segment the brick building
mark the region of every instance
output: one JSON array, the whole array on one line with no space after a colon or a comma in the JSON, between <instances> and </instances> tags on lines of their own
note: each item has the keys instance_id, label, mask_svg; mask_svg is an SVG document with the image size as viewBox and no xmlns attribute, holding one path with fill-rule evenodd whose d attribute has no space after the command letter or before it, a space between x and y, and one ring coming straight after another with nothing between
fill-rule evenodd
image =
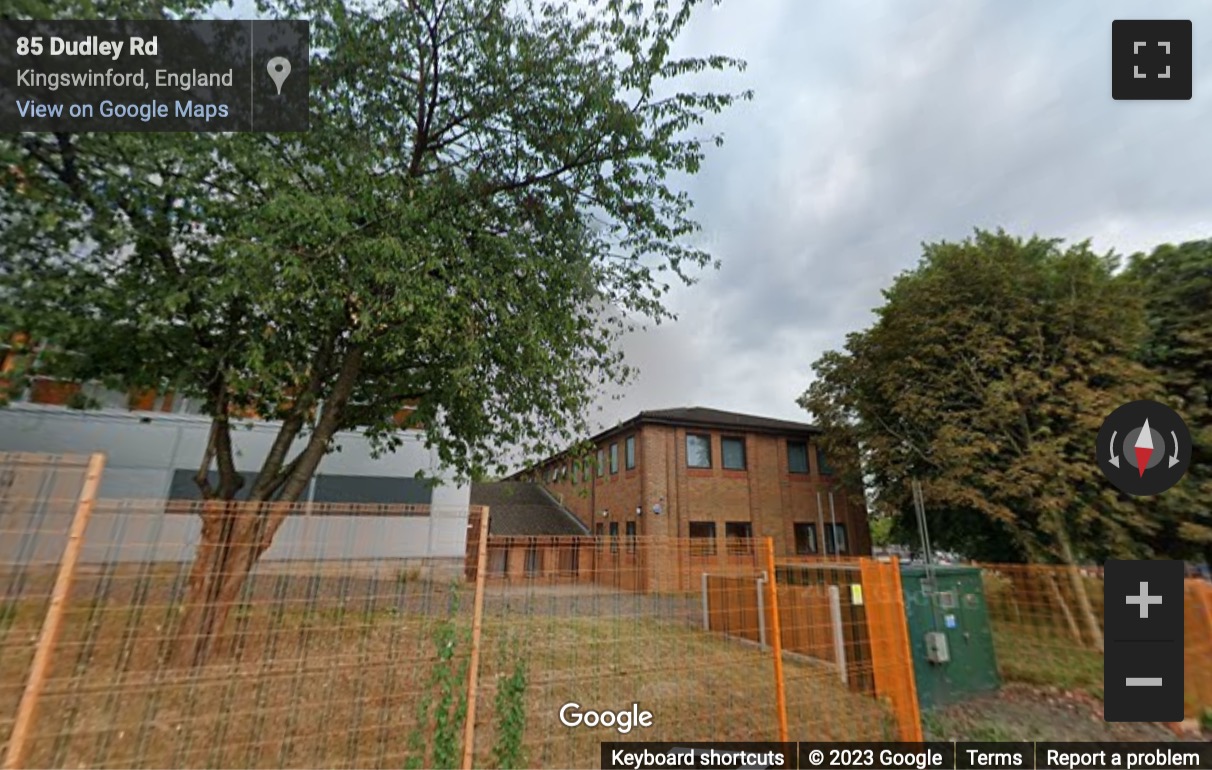
<instances>
[{"instance_id":1,"label":"brick building","mask_svg":"<svg viewBox=\"0 0 1212 770\"><path fill-rule=\"evenodd\" d=\"M556 456L512 478L539 482L596 535L610 543L609 552L623 561L635 550L626 543L632 537L690 538L692 551L708 561L753 561L744 557L748 539L772 537L778 555L850 555L870 553L870 538L863 500L849 498L836 482L815 440L821 431L808 424L697 407L644 412L590 439L593 449L588 457Z\"/></svg>"}]
</instances>

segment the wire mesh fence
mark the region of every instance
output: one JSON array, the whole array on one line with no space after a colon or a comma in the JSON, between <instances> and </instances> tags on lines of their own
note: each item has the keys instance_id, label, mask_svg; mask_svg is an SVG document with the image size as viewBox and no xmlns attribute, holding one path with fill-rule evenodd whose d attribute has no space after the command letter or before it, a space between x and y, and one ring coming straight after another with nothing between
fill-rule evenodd
<instances>
[{"instance_id":1,"label":"wire mesh fence","mask_svg":"<svg viewBox=\"0 0 1212 770\"><path fill-rule=\"evenodd\" d=\"M1101 697L1103 684L1104 589L1101 568L1042 565L983 565L983 578L999 667L1005 680L1069 689L1084 690ZM1184 607L1186 716L1198 717L1212 705L1212 584L1201 580L1186 580Z\"/></svg>"},{"instance_id":2,"label":"wire mesh fence","mask_svg":"<svg viewBox=\"0 0 1212 770\"><path fill-rule=\"evenodd\" d=\"M833 652L820 659L798 648L818 623L811 600L798 599L787 565L774 570L772 541L731 539L718 546L700 539L487 537L487 509L262 503L94 500L101 458L6 458L10 480L0 513L0 651L0 729L6 767L306 767L594 767L602 740L771 740L799 736L868 739L902 736L894 705L873 681L874 665L852 656L841 670ZM725 625L728 608L753 601L765 609L749 618L762 628L752 640L745 623ZM854 560L845 580L868 585L868 610L881 590ZM870 651L880 634L859 633L842 644ZM845 623L868 626L875 621L855 613ZM787 609L775 612L780 591L787 594Z\"/></svg>"}]
</instances>

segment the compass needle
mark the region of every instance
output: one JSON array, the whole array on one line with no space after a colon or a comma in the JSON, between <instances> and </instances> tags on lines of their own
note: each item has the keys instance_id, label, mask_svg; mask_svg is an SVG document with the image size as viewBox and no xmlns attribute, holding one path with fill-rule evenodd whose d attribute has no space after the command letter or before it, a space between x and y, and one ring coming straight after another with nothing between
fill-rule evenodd
<instances>
[{"instance_id":1,"label":"compass needle","mask_svg":"<svg viewBox=\"0 0 1212 770\"><path fill-rule=\"evenodd\" d=\"M1134 445L1135 452L1139 474L1142 478L1154 449L1151 430L1148 419L1146 419L1142 428Z\"/></svg>"}]
</instances>

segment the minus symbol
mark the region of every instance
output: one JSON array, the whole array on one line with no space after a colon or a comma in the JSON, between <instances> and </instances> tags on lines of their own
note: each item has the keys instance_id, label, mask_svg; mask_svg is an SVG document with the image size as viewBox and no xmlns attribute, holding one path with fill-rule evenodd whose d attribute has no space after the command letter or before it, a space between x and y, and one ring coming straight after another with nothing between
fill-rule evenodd
<instances>
[{"instance_id":1,"label":"minus symbol","mask_svg":"<svg viewBox=\"0 0 1212 770\"><path fill-rule=\"evenodd\" d=\"M1126 686L1131 687L1159 687L1163 686L1163 679L1160 677L1126 677Z\"/></svg>"}]
</instances>

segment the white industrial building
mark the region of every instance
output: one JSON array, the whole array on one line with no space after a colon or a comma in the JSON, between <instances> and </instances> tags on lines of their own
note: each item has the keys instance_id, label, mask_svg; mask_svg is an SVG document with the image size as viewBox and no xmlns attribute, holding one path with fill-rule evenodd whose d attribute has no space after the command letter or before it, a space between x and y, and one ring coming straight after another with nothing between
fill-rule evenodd
<instances>
[{"instance_id":1,"label":"white industrial building","mask_svg":"<svg viewBox=\"0 0 1212 770\"><path fill-rule=\"evenodd\" d=\"M79 410L50 405L19 402L0 408L0 452L78 455L104 453L106 461L96 509L85 538L82 561L174 561L190 559L200 536L200 517L157 506L156 501L200 499L194 480L209 440L210 420L201 415L108 408ZM307 506L284 523L262 561L283 560L461 558L465 556L470 486L447 483L430 484L414 477L419 470L436 477L440 472L436 452L425 448L421 433L409 430L396 451L373 458L368 440L359 432L338 433L339 450L324 457L303 501L336 504ZM31 489L44 481L21 482L10 470L0 496L0 563L54 561L61 555L71 514L64 506L39 506L31 501L52 496L49 490ZM234 426L235 463L249 489L279 427L275 422L241 421ZM344 516L341 503L426 505L427 511L401 516L388 509Z\"/></svg>"}]
</instances>

